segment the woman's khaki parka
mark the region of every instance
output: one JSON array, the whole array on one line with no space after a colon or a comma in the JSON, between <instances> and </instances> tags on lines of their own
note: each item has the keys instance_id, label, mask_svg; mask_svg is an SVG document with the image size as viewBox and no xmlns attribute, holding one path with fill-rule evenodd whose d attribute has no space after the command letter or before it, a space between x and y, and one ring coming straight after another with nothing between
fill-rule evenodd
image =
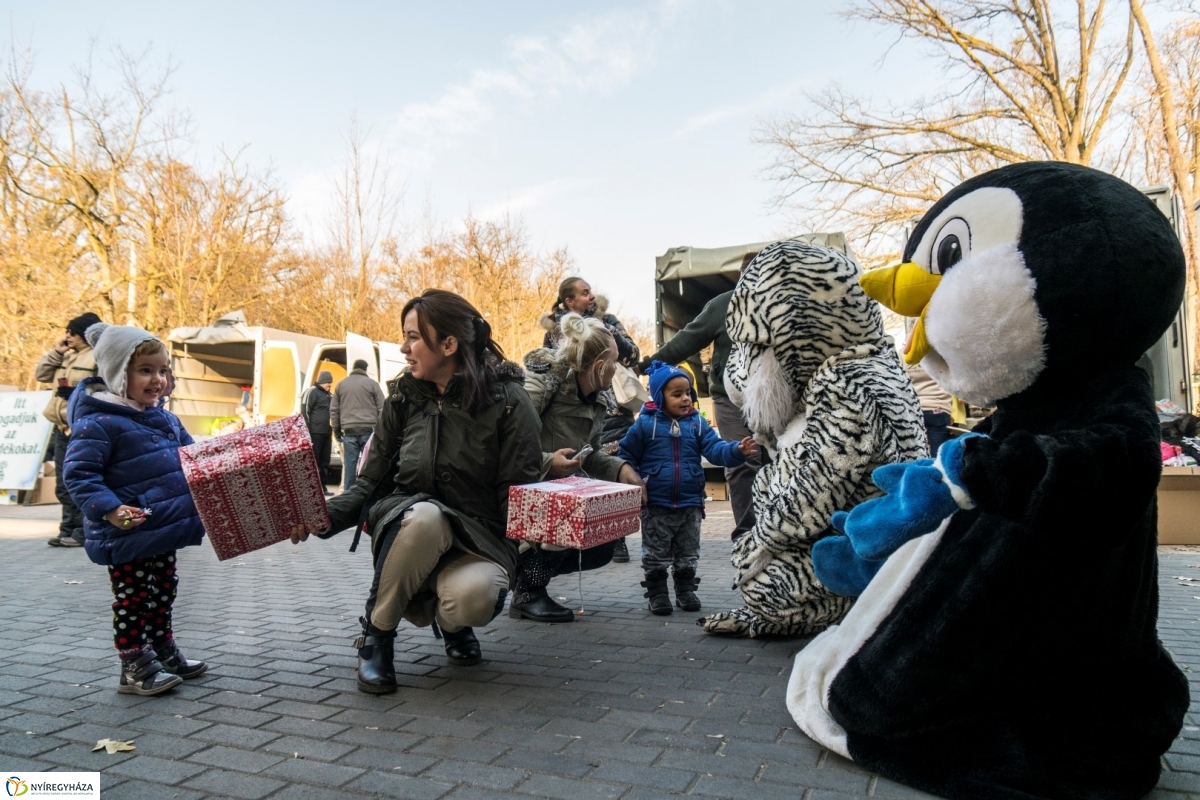
<instances>
[{"instance_id":1,"label":"woman's khaki parka","mask_svg":"<svg viewBox=\"0 0 1200 800\"><path fill-rule=\"evenodd\" d=\"M591 443L594 452L583 462L583 470L592 478L616 483L624 460L601 453L601 435L608 407L598 393L587 396L581 395L574 371L569 366L554 361L554 351L543 348L530 352L524 359L526 367L525 388L540 419L541 476L544 480L549 472L555 451L564 448L580 449L584 444Z\"/></svg>"},{"instance_id":2,"label":"woman's khaki parka","mask_svg":"<svg viewBox=\"0 0 1200 800\"><path fill-rule=\"evenodd\" d=\"M373 495L384 494L368 509L367 532L373 535L383 530L417 502L435 503L451 521L456 549L467 551L500 565L513 580L516 574L516 542L505 538L509 486L537 481L540 476L541 452L538 440L538 418L524 388L522 368L511 362L503 362L490 403L475 416L463 408L461 379L455 376L440 397L433 384L404 375L389 384L390 392L374 432L369 454L358 480L350 490L328 502L331 524L329 535L355 526L365 502ZM376 486L387 476L398 453L394 488L375 493Z\"/></svg>"}]
</instances>

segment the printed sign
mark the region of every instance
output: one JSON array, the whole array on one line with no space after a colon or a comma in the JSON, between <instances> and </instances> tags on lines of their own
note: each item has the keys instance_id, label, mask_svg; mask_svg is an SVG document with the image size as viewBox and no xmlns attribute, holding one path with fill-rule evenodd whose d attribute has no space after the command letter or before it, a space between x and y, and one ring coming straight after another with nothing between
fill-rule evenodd
<instances>
[{"instance_id":1,"label":"printed sign","mask_svg":"<svg viewBox=\"0 0 1200 800\"><path fill-rule=\"evenodd\" d=\"M0 392L0 488L26 490L34 487L53 426L42 414L52 395L51 390L35 392Z\"/></svg>"},{"instance_id":2,"label":"printed sign","mask_svg":"<svg viewBox=\"0 0 1200 800\"><path fill-rule=\"evenodd\" d=\"M22 800L38 800L42 798L74 798L78 800L100 799L100 772L22 772L14 773L6 772L5 794L0 797L22 798Z\"/></svg>"}]
</instances>

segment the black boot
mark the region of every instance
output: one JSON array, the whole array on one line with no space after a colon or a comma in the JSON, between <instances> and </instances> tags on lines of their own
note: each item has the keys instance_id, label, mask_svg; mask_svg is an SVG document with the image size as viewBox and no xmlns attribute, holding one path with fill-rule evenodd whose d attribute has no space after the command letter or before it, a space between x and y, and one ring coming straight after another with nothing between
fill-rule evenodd
<instances>
[{"instance_id":1,"label":"black boot","mask_svg":"<svg viewBox=\"0 0 1200 800\"><path fill-rule=\"evenodd\" d=\"M480 645L471 627L464 627L456 632L442 631L447 656L452 664L460 666L471 666L482 662Z\"/></svg>"},{"instance_id":2,"label":"black boot","mask_svg":"<svg viewBox=\"0 0 1200 800\"><path fill-rule=\"evenodd\" d=\"M137 660L130 662L123 662L118 692L143 696L154 696L169 690L182 682L182 678L165 671L151 648L145 647L142 654Z\"/></svg>"},{"instance_id":3,"label":"black boot","mask_svg":"<svg viewBox=\"0 0 1200 800\"><path fill-rule=\"evenodd\" d=\"M520 563L513 599L510 605L510 617L517 619L524 618L547 623L561 623L574 621L574 613L548 597L546 587L557 572L567 551L553 551L535 550L527 553Z\"/></svg>"},{"instance_id":4,"label":"black boot","mask_svg":"<svg viewBox=\"0 0 1200 800\"><path fill-rule=\"evenodd\" d=\"M649 609L652 614L661 616L670 615L673 611L667 586L667 570L659 569L645 572L645 580L640 584L648 590L643 594L648 600Z\"/></svg>"},{"instance_id":5,"label":"black boot","mask_svg":"<svg viewBox=\"0 0 1200 800\"><path fill-rule=\"evenodd\" d=\"M374 627L364 618L359 618L364 630L354 643L358 650L359 664L357 676L358 688L365 693L381 695L395 692L397 688L394 665L394 644L396 631L383 631Z\"/></svg>"},{"instance_id":6,"label":"black boot","mask_svg":"<svg viewBox=\"0 0 1200 800\"><path fill-rule=\"evenodd\" d=\"M676 569L673 574L674 585L676 597L676 604L685 611L693 612L701 610L701 603L695 592L700 580L695 575L695 570L691 568Z\"/></svg>"},{"instance_id":7,"label":"black boot","mask_svg":"<svg viewBox=\"0 0 1200 800\"><path fill-rule=\"evenodd\" d=\"M154 648L162 667L165 672L178 676L183 679L192 679L200 676L207 670L207 663L199 661L189 661L175 645L167 646L160 644Z\"/></svg>"},{"instance_id":8,"label":"black boot","mask_svg":"<svg viewBox=\"0 0 1200 800\"><path fill-rule=\"evenodd\" d=\"M613 563L628 563L630 559L628 550L625 538L617 539L612 558Z\"/></svg>"},{"instance_id":9,"label":"black boot","mask_svg":"<svg viewBox=\"0 0 1200 800\"><path fill-rule=\"evenodd\" d=\"M566 623L574 621L575 616L573 612L550 598L545 587L516 593L510 606L510 617L516 619L524 618L545 623Z\"/></svg>"}]
</instances>

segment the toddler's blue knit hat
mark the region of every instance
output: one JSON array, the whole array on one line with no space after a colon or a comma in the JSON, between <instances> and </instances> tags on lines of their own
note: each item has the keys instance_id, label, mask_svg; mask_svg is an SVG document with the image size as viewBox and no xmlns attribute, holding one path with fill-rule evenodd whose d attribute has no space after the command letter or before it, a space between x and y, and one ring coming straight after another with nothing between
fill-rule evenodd
<instances>
[{"instance_id":1,"label":"toddler's blue knit hat","mask_svg":"<svg viewBox=\"0 0 1200 800\"><path fill-rule=\"evenodd\" d=\"M649 378L649 388L652 399L659 409L663 409L663 389L668 382L677 377L682 377L687 380L694 402L697 398L696 393L692 383L691 376L681 368L657 360L653 360L646 371Z\"/></svg>"}]
</instances>

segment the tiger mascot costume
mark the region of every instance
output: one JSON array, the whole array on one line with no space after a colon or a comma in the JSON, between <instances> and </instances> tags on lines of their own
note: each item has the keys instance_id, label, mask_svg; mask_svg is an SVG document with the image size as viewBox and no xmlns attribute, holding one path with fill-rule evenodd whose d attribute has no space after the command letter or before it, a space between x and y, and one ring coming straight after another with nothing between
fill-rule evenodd
<instances>
[{"instance_id":1,"label":"tiger mascot costume","mask_svg":"<svg viewBox=\"0 0 1200 800\"><path fill-rule=\"evenodd\" d=\"M756 525L733 544L732 561L745 607L698 619L705 632L753 637L763 635L813 635L840 621L851 608L854 599L833 594L814 577L811 550L815 542L831 533L830 516L882 493L869 479L876 466L926 457L927 441L918 399L890 338L884 334L880 308L859 286L860 269L839 251L798 241L782 241L765 248L744 270L728 309L727 328L734 345L724 375L731 399L740 406L759 443L767 448L771 463L760 469L755 482Z\"/></svg>"}]
</instances>

